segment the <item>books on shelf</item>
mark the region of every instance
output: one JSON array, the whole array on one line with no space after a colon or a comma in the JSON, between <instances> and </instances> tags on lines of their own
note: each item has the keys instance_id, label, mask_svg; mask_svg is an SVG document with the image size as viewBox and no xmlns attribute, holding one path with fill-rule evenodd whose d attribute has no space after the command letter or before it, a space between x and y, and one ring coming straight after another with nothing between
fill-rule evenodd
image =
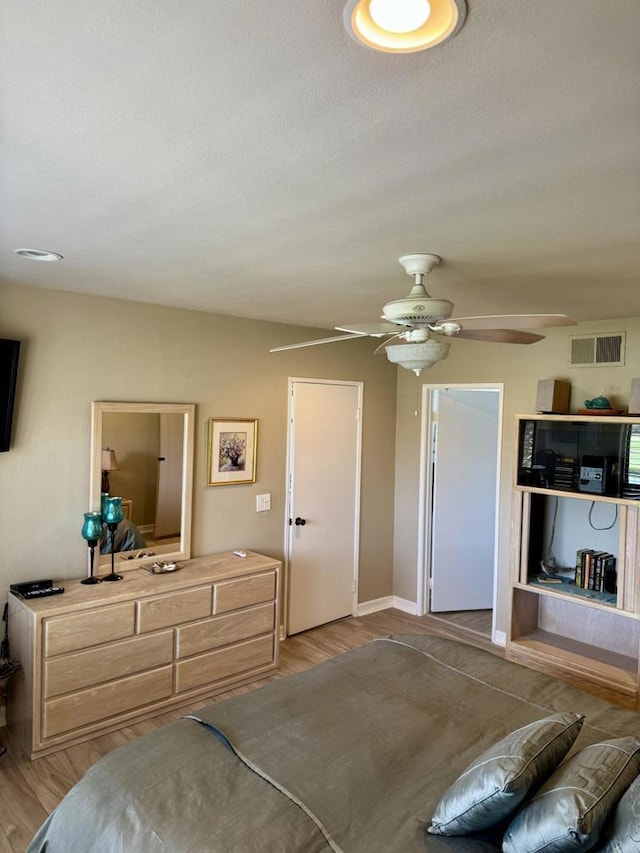
<instances>
[{"instance_id":1,"label":"books on shelf","mask_svg":"<svg viewBox=\"0 0 640 853\"><path fill-rule=\"evenodd\" d=\"M578 550L576 554L575 585L582 588L598 592L617 593L617 583L616 560L615 556L607 552L587 548Z\"/></svg>"}]
</instances>

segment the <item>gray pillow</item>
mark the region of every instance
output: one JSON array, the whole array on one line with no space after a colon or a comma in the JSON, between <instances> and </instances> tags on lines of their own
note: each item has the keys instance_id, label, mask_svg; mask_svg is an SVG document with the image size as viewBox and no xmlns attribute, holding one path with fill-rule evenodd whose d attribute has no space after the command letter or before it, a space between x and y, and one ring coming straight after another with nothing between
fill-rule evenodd
<instances>
[{"instance_id":1,"label":"gray pillow","mask_svg":"<svg viewBox=\"0 0 640 853\"><path fill-rule=\"evenodd\" d=\"M434 835L461 835L485 829L503 821L516 810L532 787L548 776L559 764L571 747L582 727L584 716L572 713L558 713L520 728L503 738L477 758L446 791L436 808L428 832Z\"/></svg>"},{"instance_id":2,"label":"gray pillow","mask_svg":"<svg viewBox=\"0 0 640 853\"><path fill-rule=\"evenodd\" d=\"M640 741L633 736L590 745L563 763L516 815L507 830L503 840L503 853L573 853L590 850L597 841L607 817L612 813L623 794L640 771Z\"/></svg>"},{"instance_id":3,"label":"gray pillow","mask_svg":"<svg viewBox=\"0 0 640 853\"><path fill-rule=\"evenodd\" d=\"M638 853L640 849L640 775L631 785L621 799L613 815L612 819L606 827L598 849L599 853Z\"/></svg>"}]
</instances>

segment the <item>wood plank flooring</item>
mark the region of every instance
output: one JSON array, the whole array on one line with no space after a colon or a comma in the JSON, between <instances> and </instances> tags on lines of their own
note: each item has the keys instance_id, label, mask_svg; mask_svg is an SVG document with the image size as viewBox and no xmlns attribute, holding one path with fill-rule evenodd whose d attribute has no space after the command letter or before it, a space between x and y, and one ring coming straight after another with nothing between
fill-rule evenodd
<instances>
[{"instance_id":1,"label":"wood plank flooring","mask_svg":"<svg viewBox=\"0 0 640 853\"><path fill-rule=\"evenodd\" d=\"M358 618L349 618L325 625L287 639L280 645L280 668L275 675L171 711L36 760L29 762L5 728L0 731L7 753L0 758L0 853L24 853L34 833L67 792L99 758L118 746L165 723L230 696L248 692L274 679L304 670L350 649L358 647L379 636L402 633L421 633L463 640L502 656L504 651L489 642L486 616L457 618L452 613L435 616L414 617L397 610L390 609Z\"/></svg>"}]
</instances>

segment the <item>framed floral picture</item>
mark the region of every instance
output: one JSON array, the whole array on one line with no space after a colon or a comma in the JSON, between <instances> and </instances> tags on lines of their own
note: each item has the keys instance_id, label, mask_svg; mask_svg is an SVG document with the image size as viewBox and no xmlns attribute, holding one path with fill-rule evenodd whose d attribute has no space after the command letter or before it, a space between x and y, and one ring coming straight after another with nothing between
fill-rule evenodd
<instances>
[{"instance_id":1,"label":"framed floral picture","mask_svg":"<svg viewBox=\"0 0 640 853\"><path fill-rule=\"evenodd\" d=\"M257 441L257 419L211 418L209 422L208 435L207 474L207 486L254 483L256 479Z\"/></svg>"}]
</instances>

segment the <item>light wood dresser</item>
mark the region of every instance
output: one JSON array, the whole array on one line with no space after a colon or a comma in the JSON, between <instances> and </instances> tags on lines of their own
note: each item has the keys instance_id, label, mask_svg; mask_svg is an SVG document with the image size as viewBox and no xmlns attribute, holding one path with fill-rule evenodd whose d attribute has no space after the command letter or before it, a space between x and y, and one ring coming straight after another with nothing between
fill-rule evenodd
<instances>
[{"instance_id":1,"label":"light wood dresser","mask_svg":"<svg viewBox=\"0 0 640 853\"><path fill-rule=\"evenodd\" d=\"M153 574L143 568L127 570L121 582L84 585L78 580L57 582L66 588L64 594L25 601L9 595L9 625L12 656L20 661L23 669L12 680L8 706L8 724L32 759L180 705L274 671L278 663L278 605L281 563L250 551L245 559L229 553L192 559L175 573Z\"/></svg>"}]
</instances>

